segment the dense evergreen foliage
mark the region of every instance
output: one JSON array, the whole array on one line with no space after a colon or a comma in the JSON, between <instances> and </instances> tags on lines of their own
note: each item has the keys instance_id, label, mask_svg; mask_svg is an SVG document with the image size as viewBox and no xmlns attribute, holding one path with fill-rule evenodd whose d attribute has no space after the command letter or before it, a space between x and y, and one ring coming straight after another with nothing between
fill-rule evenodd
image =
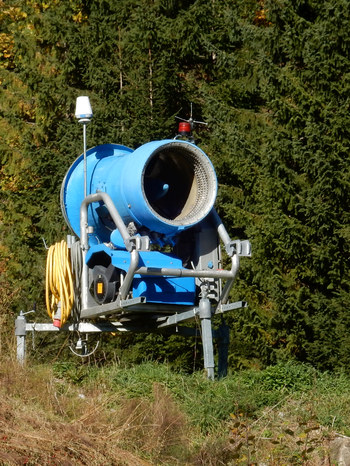
<instances>
[{"instance_id":1,"label":"dense evergreen foliage","mask_svg":"<svg viewBox=\"0 0 350 466\"><path fill-rule=\"evenodd\" d=\"M12 310L30 306L33 301L42 304L45 254L42 238L51 243L65 236L65 226L60 212L59 195L60 184L69 165L81 151L81 129L72 116L77 95L89 95L94 109L93 123L88 127L89 146L109 142L121 143L133 147L149 140L172 136L176 132L174 115L187 116L192 101L195 118L208 122L208 127L198 127L199 144L210 156L217 171L220 187L217 208L232 236L251 239L254 258L243 262L234 297L247 300L250 307L228 318L232 331L230 358L232 367L258 366L292 358L310 362L320 368L347 367L350 362L350 342L348 331L350 299L349 292L349 132L347 125L349 107L350 69L349 1L345 0L239 0L235 2L212 0L49 0L42 2L31 0L11 0L0 3L0 157L0 258L2 295L14 293Z\"/></svg>"}]
</instances>

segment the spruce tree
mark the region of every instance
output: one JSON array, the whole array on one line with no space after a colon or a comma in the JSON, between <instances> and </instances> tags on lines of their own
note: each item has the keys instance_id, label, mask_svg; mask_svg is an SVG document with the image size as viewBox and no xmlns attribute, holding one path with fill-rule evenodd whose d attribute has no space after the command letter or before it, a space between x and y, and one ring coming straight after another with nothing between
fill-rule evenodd
<instances>
[{"instance_id":1,"label":"spruce tree","mask_svg":"<svg viewBox=\"0 0 350 466\"><path fill-rule=\"evenodd\" d=\"M49 244L64 237L67 232L59 207L59 190L64 175L71 163L82 151L81 129L74 118L75 99L79 95L89 95L94 111L93 121L88 128L88 146L109 142L135 146L150 140L173 136L176 132L174 115L188 117L191 103L194 117L209 124L196 127L195 137L214 162L219 182L217 208L232 237L250 239L253 246L253 259L242 261L240 276L231 298L246 299L250 306L228 318L233 329L230 358L233 367L268 364L289 357L308 361L322 368L348 366L350 341L347 336L349 297L349 133L347 129L349 82L349 8L346 0L250 1L158 0L93 0L86 2L66 0L44 2L11 0L0 4L1 35L0 48L0 151L0 245L2 277L21 293L13 308L27 308L35 300L42 301L45 253L42 238Z\"/></svg>"}]
</instances>

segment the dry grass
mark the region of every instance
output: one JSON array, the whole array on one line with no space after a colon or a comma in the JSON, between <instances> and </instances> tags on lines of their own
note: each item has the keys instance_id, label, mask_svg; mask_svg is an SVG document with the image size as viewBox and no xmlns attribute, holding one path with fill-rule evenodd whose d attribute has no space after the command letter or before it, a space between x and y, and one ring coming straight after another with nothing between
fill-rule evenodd
<instances>
[{"instance_id":1,"label":"dry grass","mask_svg":"<svg viewBox=\"0 0 350 466\"><path fill-rule=\"evenodd\" d=\"M90 392L82 393L80 388L54 378L49 368L41 366L24 369L10 360L0 366L0 464L7 465L95 465L143 465L171 463L176 465L178 460L172 459L173 448L178 450L186 435L186 422L182 414L160 385L154 385L154 395L151 403L141 399L125 401L105 395L98 387L90 388Z\"/></svg>"},{"instance_id":2,"label":"dry grass","mask_svg":"<svg viewBox=\"0 0 350 466\"><path fill-rule=\"evenodd\" d=\"M125 402L118 416L118 420L120 428L124 433L128 433L124 437L124 443L130 448L150 454L154 459L171 461L173 465L180 459L179 450L183 449L184 456L186 456L186 449L188 429L185 417L161 384L155 383L153 389L153 401L150 402L145 400L132 399Z\"/></svg>"},{"instance_id":3,"label":"dry grass","mask_svg":"<svg viewBox=\"0 0 350 466\"><path fill-rule=\"evenodd\" d=\"M74 366L71 372L57 371L47 365L29 364L24 368L11 360L2 358L0 362L0 465L120 465L187 465L197 466L250 465L255 464L273 466L300 464L307 466L330 466L329 447L334 434L332 428L322 426L316 412L322 391L305 391L294 396L287 393L272 405L250 412L251 396L238 403L242 386L223 382L209 384L197 376L184 379L147 366L141 367L139 372L116 368L97 371L82 382ZM195 421L208 416L210 421L200 428ZM202 411L203 404L218 408L219 418L214 409ZM223 404L228 418L222 418L220 409ZM189 404L193 413L185 411ZM220 402L217 406L213 398L218 398ZM261 391L257 390L255 397L260 396ZM330 395L334 398L333 389Z\"/></svg>"}]
</instances>

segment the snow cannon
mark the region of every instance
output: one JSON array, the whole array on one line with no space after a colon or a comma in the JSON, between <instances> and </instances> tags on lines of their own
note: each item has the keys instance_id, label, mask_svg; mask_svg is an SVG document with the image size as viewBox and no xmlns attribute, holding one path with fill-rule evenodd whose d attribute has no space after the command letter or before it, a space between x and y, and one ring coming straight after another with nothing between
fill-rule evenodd
<instances>
[{"instance_id":1,"label":"snow cannon","mask_svg":"<svg viewBox=\"0 0 350 466\"><path fill-rule=\"evenodd\" d=\"M81 308L79 312L81 318L95 318L115 314L122 309L124 314L126 302L133 306L132 312L137 314L138 305L143 305L142 310L162 312L175 306L194 306L204 294L207 299L213 299L216 303L226 301L234 277L238 269L238 257L246 254L248 242L232 243L214 207L217 193L217 179L213 165L205 153L192 142L176 139L149 142L134 150L124 146L112 144L101 145L84 152L70 167L63 181L61 191L61 207L67 223L78 239L82 265L82 273L77 275L76 281L81 281L80 292ZM219 237L223 241L227 252L232 259L231 271L222 270ZM221 283L222 279L228 279L228 284L221 295ZM80 262L73 258L72 263Z\"/></svg>"},{"instance_id":2,"label":"snow cannon","mask_svg":"<svg viewBox=\"0 0 350 466\"><path fill-rule=\"evenodd\" d=\"M190 142L178 140L165 140L147 143L134 150L124 146L112 144L101 145L87 151L84 165L84 155L79 156L68 170L63 182L61 192L61 206L66 222L76 235L81 238L80 208L84 198L84 176L86 176L87 195L99 193L106 193L115 207L124 225L133 235L148 236L151 242L162 246L166 244L174 245L179 234L201 222L213 208L217 193L217 181L215 171L211 162L205 153L198 147ZM112 243L114 247L121 249L128 248L120 231L104 202L101 198L89 204L87 222L90 227L89 246L105 243Z\"/></svg>"},{"instance_id":3,"label":"snow cannon","mask_svg":"<svg viewBox=\"0 0 350 466\"><path fill-rule=\"evenodd\" d=\"M239 269L241 257L251 257L251 246L249 240L231 239L214 206L218 185L215 170L209 158L195 143L192 133L195 124L207 124L193 119L192 114L188 120L180 119L178 134L172 139L148 142L134 150L123 145L105 144L86 150L86 127L93 115L88 96L79 96L77 100L75 115L83 129L83 152L68 169L61 187L61 206L64 217L72 233L67 235L67 241L63 240L48 248L46 266L46 308L52 323L27 322L25 315L34 311L22 312L16 320L17 358L22 364L25 360L27 332L70 332L69 349L77 356L89 357L97 350L99 343L95 338L106 332L114 335L125 332L159 333L201 337L203 349L203 363L209 379L213 379L215 366L213 338L217 340L218 360L218 376L226 376L228 361L229 329L224 320L225 313L247 306L244 301L229 302L230 292ZM198 325L184 326L189 320Z\"/></svg>"},{"instance_id":4,"label":"snow cannon","mask_svg":"<svg viewBox=\"0 0 350 466\"><path fill-rule=\"evenodd\" d=\"M133 150L122 145L106 144L86 150L86 126L93 111L87 107L87 112L78 112L84 135L84 153L75 160L66 173L61 188L61 206L64 217L72 233L64 240L50 247L47 254L46 281L46 307L53 324L27 323L23 313L16 319L17 353L18 360L23 362L25 355L25 337L27 331L71 332L71 351L82 357L90 356L97 347L90 352L88 338L103 333L138 332L176 334L202 338L204 366L210 379L214 377L214 354L213 337L218 341L218 375L226 375L229 331L223 317L225 313L246 306L245 301L229 302L230 291L238 272L241 257L252 255L249 240L232 240L214 207L217 194L217 180L214 168L209 158L193 141L191 131L195 121L190 117L185 128L183 121L175 139L149 142ZM212 317L221 316L219 329L212 329ZM182 324L194 320L200 323L200 329Z\"/></svg>"}]
</instances>

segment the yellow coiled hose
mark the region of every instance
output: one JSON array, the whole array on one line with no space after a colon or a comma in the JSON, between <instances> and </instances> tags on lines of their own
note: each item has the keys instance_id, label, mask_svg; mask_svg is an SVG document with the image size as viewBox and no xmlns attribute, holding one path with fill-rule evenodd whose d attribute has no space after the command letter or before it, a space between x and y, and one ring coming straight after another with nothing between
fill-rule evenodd
<instances>
[{"instance_id":1,"label":"yellow coiled hose","mask_svg":"<svg viewBox=\"0 0 350 466\"><path fill-rule=\"evenodd\" d=\"M73 306L74 298L74 292L71 265L67 243L63 239L62 241L51 246L48 251L46 266L46 303L48 315L50 316L57 327L61 327L68 320ZM59 313L59 307L61 310Z\"/></svg>"}]
</instances>

